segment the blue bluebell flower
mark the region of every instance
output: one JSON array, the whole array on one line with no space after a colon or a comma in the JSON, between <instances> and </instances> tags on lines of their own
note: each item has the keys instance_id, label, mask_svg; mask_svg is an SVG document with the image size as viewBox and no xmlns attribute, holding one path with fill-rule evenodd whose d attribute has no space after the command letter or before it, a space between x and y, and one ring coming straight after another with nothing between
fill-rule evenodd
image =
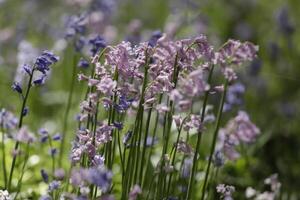
<instances>
[{"instance_id":1,"label":"blue bluebell flower","mask_svg":"<svg viewBox=\"0 0 300 200\"><path fill-rule=\"evenodd\" d=\"M112 173L108 170L103 167L96 167L94 168L90 168L88 171L88 181L92 184L93 184L101 188L101 190L105 191L110 188L109 187L111 183L112 179Z\"/></svg>"},{"instance_id":2,"label":"blue bluebell flower","mask_svg":"<svg viewBox=\"0 0 300 200\"><path fill-rule=\"evenodd\" d=\"M41 77L33 81L33 84L36 85L40 85L44 84L46 76L44 73Z\"/></svg>"},{"instance_id":3,"label":"blue bluebell flower","mask_svg":"<svg viewBox=\"0 0 300 200\"><path fill-rule=\"evenodd\" d=\"M43 195L38 199L41 200L52 200L52 198L48 195Z\"/></svg>"},{"instance_id":4,"label":"blue bluebell flower","mask_svg":"<svg viewBox=\"0 0 300 200\"><path fill-rule=\"evenodd\" d=\"M161 31L157 30L158 31L154 31L151 36L148 42L148 45L152 47L154 47L156 44L159 38L163 36L162 35Z\"/></svg>"},{"instance_id":5,"label":"blue bluebell flower","mask_svg":"<svg viewBox=\"0 0 300 200\"><path fill-rule=\"evenodd\" d=\"M123 123L121 122L113 122L113 124L118 130L122 130L123 128Z\"/></svg>"},{"instance_id":6,"label":"blue bluebell flower","mask_svg":"<svg viewBox=\"0 0 300 200\"><path fill-rule=\"evenodd\" d=\"M57 133L58 134L56 134L51 138L55 141L61 140L61 134Z\"/></svg>"},{"instance_id":7,"label":"blue bluebell flower","mask_svg":"<svg viewBox=\"0 0 300 200\"><path fill-rule=\"evenodd\" d=\"M29 112L29 108L27 107L25 107L22 113L23 117L27 115Z\"/></svg>"},{"instance_id":8,"label":"blue bluebell flower","mask_svg":"<svg viewBox=\"0 0 300 200\"><path fill-rule=\"evenodd\" d=\"M83 37L79 37L79 39L77 39L74 43L75 49L77 52L81 52L81 51L84 47L86 43L85 38Z\"/></svg>"},{"instance_id":9,"label":"blue bluebell flower","mask_svg":"<svg viewBox=\"0 0 300 200\"><path fill-rule=\"evenodd\" d=\"M49 134L47 130L43 128L40 128L42 129L38 129L40 130L38 131L40 135L40 141L41 143L45 143L48 139L49 138Z\"/></svg>"},{"instance_id":10,"label":"blue bluebell flower","mask_svg":"<svg viewBox=\"0 0 300 200\"><path fill-rule=\"evenodd\" d=\"M89 66L89 62L84 59L85 58L80 58L79 62L78 62L77 66L81 68L88 68Z\"/></svg>"},{"instance_id":11,"label":"blue bluebell flower","mask_svg":"<svg viewBox=\"0 0 300 200\"><path fill-rule=\"evenodd\" d=\"M223 153L219 150L217 150L214 154L213 159L213 163L216 167L220 167L223 166L225 162L225 158Z\"/></svg>"},{"instance_id":12,"label":"blue bluebell flower","mask_svg":"<svg viewBox=\"0 0 300 200\"><path fill-rule=\"evenodd\" d=\"M132 133L132 131L128 131L123 138L123 144L126 145L127 145L132 136L133 131Z\"/></svg>"},{"instance_id":13,"label":"blue bluebell flower","mask_svg":"<svg viewBox=\"0 0 300 200\"><path fill-rule=\"evenodd\" d=\"M7 111L6 109L2 108L0 111L0 123L3 127L5 129L12 129L16 128L18 123L18 119L14 116L12 112Z\"/></svg>"},{"instance_id":14,"label":"blue bluebell flower","mask_svg":"<svg viewBox=\"0 0 300 200\"><path fill-rule=\"evenodd\" d=\"M50 150L50 154L51 156L55 156L57 153L57 149L55 148L51 148Z\"/></svg>"},{"instance_id":15,"label":"blue bluebell flower","mask_svg":"<svg viewBox=\"0 0 300 200\"><path fill-rule=\"evenodd\" d=\"M48 188L49 192L51 192L55 190L59 189L59 188L61 184L61 182L59 181L53 180L55 181L53 181L49 183L49 187Z\"/></svg>"},{"instance_id":16,"label":"blue bluebell flower","mask_svg":"<svg viewBox=\"0 0 300 200\"><path fill-rule=\"evenodd\" d=\"M50 66L55 63L59 60L59 57L53 54L52 52L48 51L43 51L42 55L37 58L35 62L35 69L39 71L44 74L46 74L46 72L50 70Z\"/></svg>"},{"instance_id":17,"label":"blue bluebell flower","mask_svg":"<svg viewBox=\"0 0 300 200\"><path fill-rule=\"evenodd\" d=\"M76 35L81 35L85 34L86 30L86 15L83 14L78 16L73 16L69 17L68 21L67 22L67 29L66 36L67 38L72 37L74 37Z\"/></svg>"},{"instance_id":18,"label":"blue bluebell flower","mask_svg":"<svg viewBox=\"0 0 300 200\"><path fill-rule=\"evenodd\" d=\"M22 90L21 86L18 82L14 82L12 86L12 89L20 94L22 94Z\"/></svg>"},{"instance_id":19,"label":"blue bluebell flower","mask_svg":"<svg viewBox=\"0 0 300 200\"><path fill-rule=\"evenodd\" d=\"M46 183L48 183L49 179L49 176L47 172L43 169L40 171L43 181Z\"/></svg>"},{"instance_id":20,"label":"blue bluebell flower","mask_svg":"<svg viewBox=\"0 0 300 200\"><path fill-rule=\"evenodd\" d=\"M122 113L126 111L131 105L134 100L135 99L128 99L124 96L120 96L119 99L119 103L114 105L114 106L117 111L117 112Z\"/></svg>"},{"instance_id":21,"label":"blue bluebell flower","mask_svg":"<svg viewBox=\"0 0 300 200\"><path fill-rule=\"evenodd\" d=\"M32 70L31 66L30 66L26 64L23 66L23 69L29 76L32 75Z\"/></svg>"},{"instance_id":22,"label":"blue bluebell flower","mask_svg":"<svg viewBox=\"0 0 300 200\"><path fill-rule=\"evenodd\" d=\"M55 63L58 62L59 58L58 56L51 52L47 50L45 50L44 52L43 50L42 56L48 57L47 58L51 61L53 62L51 63Z\"/></svg>"},{"instance_id":23,"label":"blue bluebell flower","mask_svg":"<svg viewBox=\"0 0 300 200\"><path fill-rule=\"evenodd\" d=\"M97 36L94 38L89 40L89 44L93 45L92 46L91 51L93 56L97 54L101 48L105 48L106 47L106 43L104 39L103 37L102 39L102 37L98 35L99 36Z\"/></svg>"}]
</instances>

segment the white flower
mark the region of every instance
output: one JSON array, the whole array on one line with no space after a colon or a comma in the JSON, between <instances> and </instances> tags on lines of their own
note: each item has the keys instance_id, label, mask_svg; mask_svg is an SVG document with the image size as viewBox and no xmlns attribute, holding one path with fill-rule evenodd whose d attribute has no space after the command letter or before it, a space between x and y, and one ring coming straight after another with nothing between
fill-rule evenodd
<instances>
[{"instance_id":1,"label":"white flower","mask_svg":"<svg viewBox=\"0 0 300 200\"><path fill-rule=\"evenodd\" d=\"M4 190L0 190L0 200L11 200L11 198L7 190L2 191Z\"/></svg>"},{"instance_id":2,"label":"white flower","mask_svg":"<svg viewBox=\"0 0 300 200\"><path fill-rule=\"evenodd\" d=\"M245 194L246 198L251 198L255 196L257 192L256 191L256 190L251 187L247 187Z\"/></svg>"}]
</instances>

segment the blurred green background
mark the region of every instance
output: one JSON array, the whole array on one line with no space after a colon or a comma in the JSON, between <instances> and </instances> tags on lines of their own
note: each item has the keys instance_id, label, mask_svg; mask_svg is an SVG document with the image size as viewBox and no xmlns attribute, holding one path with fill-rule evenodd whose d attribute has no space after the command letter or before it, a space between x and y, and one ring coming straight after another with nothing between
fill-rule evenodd
<instances>
[{"instance_id":1,"label":"blurred green background","mask_svg":"<svg viewBox=\"0 0 300 200\"><path fill-rule=\"evenodd\" d=\"M39 52L44 49L52 49L60 55L62 59L54 68L51 76L45 86L34 89L29 102L30 114L25 121L34 132L43 126L52 127L51 131L61 131L62 122L71 81L72 69L70 58L72 45L68 44L64 39L65 30L65 22L68 16L83 13L90 12L94 14L91 20L88 34L100 33L111 45L126 39L133 41L146 41L154 30L165 32L176 38L196 36L202 33L207 35L210 41L217 46L223 43L230 38L250 41L260 46L258 58L241 72L239 81L245 85L244 103L234 109L245 109L260 129L262 133L257 142L247 151L249 162L241 159L234 163L229 163L223 170L219 178L221 182L235 185L238 191L244 191L248 185L263 190L263 179L273 173L278 173L282 186L283 195L300 199L300 120L299 116L300 96L300 36L299 32L300 18L300 0L294 0L173 0L153 0L149 1L127 0L68 0L64 1L58 0L45 1L37 0L0 0L0 106L16 112L20 109L20 98L12 91L10 86L16 78L17 67L23 62L30 45ZM78 105L84 95L83 89L77 81L70 118L74 117L79 109ZM244 199L242 192L237 199ZM69 128L75 124L70 120Z\"/></svg>"}]
</instances>

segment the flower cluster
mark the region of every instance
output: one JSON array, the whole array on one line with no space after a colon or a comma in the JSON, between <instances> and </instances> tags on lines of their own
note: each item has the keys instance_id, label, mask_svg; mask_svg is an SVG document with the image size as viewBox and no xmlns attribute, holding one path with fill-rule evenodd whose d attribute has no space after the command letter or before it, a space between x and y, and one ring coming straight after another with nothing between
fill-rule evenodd
<instances>
[{"instance_id":1,"label":"flower cluster","mask_svg":"<svg viewBox=\"0 0 300 200\"><path fill-rule=\"evenodd\" d=\"M264 180L264 184L268 186L269 186L270 189L266 191L262 192L256 190L251 187L248 187L246 190L245 195L247 199L264 200L271 200L276 199L279 195L281 184L278 179L278 174L272 174L272 175Z\"/></svg>"},{"instance_id":2,"label":"flower cluster","mask_svg":"<svg viewBox=\"0 0 300 200\"><path fill-rule=\"evenodd\" d=\"M219 139L219 143L220 147L228 159L233 160L237 159L239 157L239 153L237 152L236 147L237 146L242 143L248 144L254 142L259 134L260 134L260 130L250 121L249 117L246 112L242 111L239 111L238 115L233 119L229 121L225 128L220 130Z\"/></svg>"},{"instance_id":3,"label":"flower cluster","mask_svg":"<svg viewBox=\"0 0 300 200\"><path fill-rule=\"evenodd\" d=\"M235 192L235 187L230 185L221 184L216 187L217 193L220 193L221 195L221 199L228 200L233 200L232 194Z\"/></svg>"}]
</instances>

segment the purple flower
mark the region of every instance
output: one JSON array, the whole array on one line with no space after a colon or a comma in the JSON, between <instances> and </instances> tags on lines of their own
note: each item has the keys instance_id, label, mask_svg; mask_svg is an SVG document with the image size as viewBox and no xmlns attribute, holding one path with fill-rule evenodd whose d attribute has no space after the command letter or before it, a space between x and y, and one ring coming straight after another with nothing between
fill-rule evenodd
<instances>
[{"instance_id":1,"label":"purple flower","mask_svg":"<svg viewBox=\"0 0 300 200\"><path fill-rule=\"evenodd\" d=\"M113 92L116 86L117 86L117 82L112 79L111 77L105 76L105 78L104 76L96 86L97 91L98 91L105 95L106 96L112 96L113 94Z\"/></svg>"},{"instance_id":2,"label":"purple flower","mask_svg":"<svg viewBox=\"0 0 300 200\"><path fill-rule=\"evenodd\" d=\"M112 126L108 126L110 125L103 124L103 125L97 128L96 133L96 141L100 146L100 144L104 144L112 140L111 131L115 128Z\"/></svg>"},{"instance_id":3,"label":"purple flower","mask_svg":"<svg viewBox=\"0 0 300 200\"><path fill-rule=\"evenodd\" d=\"M231 85L230 85L227 91L226 96L226 100L224 106L224 110L225 112L231 110L231 108L235 105L241 105L243 102L242 96L245 91L245 86L243 84L239 83L235 83Z\"/></svg>"},{"instance_id":4,"label":"purple flower","mask_svg":"<svg viewBox=\"0 0 300 200\"><path fill-rule=\"evenodd\" d=\"M99 155L95 155L93 159L93 165L97 167L98 166L102 166L103 165L105 160L104 156Z\"/></svg>"},{"instance_id":5,"label":"purple flower","mask_svg":"<svg viewBox=\"0 0 300 200\"><path fill-rule=\"evenodd\" d=\"M12 86L12 89L20 94L22 94L22 89L20 85L20 83L16 82L14 82Z\"/></svg>"},{"instance_id":6,"label":"purple flower","mask_svg":"<svg viewBox=\"0 0 300 200\"><path fill-rule=\"evenodd\" d=\"M61 169L56 169L54 173L54 177L59 180L63 180L65 176L65 172L64 169L60 168Z\"/></svg>"},{"instance_id":7,"label":"purple flower","mask_svg":"<svg viewBox=\"0 0 300 200\"><path fill-rule=\"evenodd\" d=\"M35 64L35 69L39 71L44 74L46 74L50 69L49 67L53 64L57 62L59 59L60 58L52 53L53 52L47 51L43 51L42 55L41 55L36 59Z\"/></svg>"},{"instance_id":8,"label":"purple flower","mask_svg":"<svg viewBox=\"0 0 300 200\"><path fill-rule=\"evenodd\" d=\"M289 11L287 7L284 7L280 9L277 15L277 22L280 29L284 34L288 36L289 35L293 34L295 32L295 28L293 23L291 22L289 14Z\"/></svg>"},{"instance_id":9,"label":"purple flower","mask_svg":"<svg viewBox=\"0 0 300 200\"><path fill-rule=\"evenodd\" d=\"M32 75L32 70L31 66L30 66L26 64L23 66L23 70L30 76Z\"/></svg>"},{"instance_id":10,"label":"purple flower","mask_svg":"<svg viewBox=\"0 0 300 200\"><path fill-rule=\"evenodd\" d=\"M49 152L51 156L55 156L57 153L57 149L55 148L51 148L49 151Z\"/></svg>"},{"instance_id":11,"label":"purple flower","mask_svg":"<svg viewBox=\"0 0 300 200\"><path fill-rule=\"evenodd\" d=\"M89 62L84 59L85 58L80 58L79 62L78 62L77 66L81 68L85 68L84 69L89 67Z\"/></svg>"},{"instance_id":12,"label":"purple flower","mask_svg":"<svg viewBox=\"0 0 300 200\"><path fill-rule=\"evenodd\" d=\"M142 193L142 191L139 185L134 185L129 194L129 200L136 200L138 196L138 195Z\"/></svg>"},{"instance_id":13,"label":"purple flower","mask_svg":"<svg viewBox=\"0 0 300 200\"><path fill-rule=\"evenodd\" d=\"M51 192L55 190L59 189L59 188L61 184L61 182L59 181L53 180L55 181L50 182L49 184L48 191Z\"/></svg>"},{"instance_id":14,"label":"purple flower","mask_svg":"<svg viewBox=\"0 0 300 200\"><path fill-rule=\"evenodd\" d=\"M224 165L225 161L225 159L223 153L219 150L218 150L214 153L213 158L213 163L216 167L220 167Z\"/></svg>"},{"instance_id":15,"label":"purple flower","mask_svg":"<svg viewBox=\"0 0 300 200\"><path fill-rule=\"evenodd\" d=\"M113 124L118 130L122 130L123 128L123 123L121 122L113 122Z\"/></svg>"},{"instance_id":16,"label":"purple flower","mask_svg":"<svg viewBox=\"0 0 300 200\"><path fill-rule=\"evenodd\" d=\"M188 158L184 160L181 172L181 174L180 174L182 178L189 178L191 171L193 163L193 159L192 158Z\"/></svg>"},{"instance_id":17,"label":"purple flower","mask_svg":"<svg viewBox=\"0 0 300 200\"><path fill-rule=\"evenodd\" d=\"M131 139L133 131L132 133L132 131L128 131L124 136L123 139L123 143L124 145L128 145L129 140Z\"/></svg>"},{"instance_id":18,"label":"purple flower","mask_svg":"<svg viewBox=\"0 0 300 200\"><path fill-rule=\"evenodd\" d=\"M16 132L15 138L17 141L25 143L31 143L35 141L35 138L33 134L29 132L26 126L23 126L18 132L17 134Z\"/></svg>"},{"instance_id":19,"label":"purple flower","mask_svg":"<svg viewBox=\"0 0 300 200\"><path fill-rule=\"evenodd\" d=\"M151 36L148 42L148 46L149 44L152 48L153 47L156 45L158 39L164 35L160 32L162 31L156 30L158 31L154 31Z\"/></svg>"},{"instance_id":20,"label":"purple flower","mask_svg":"<svg viewBox=\"0 0 300 200\"><path fill-rule=\"evenodd\" d=\"M192 147L181 138L177 144L176 143L177 147L177 151L184 154L189 156L193 155L194 152L193 151Z\"/></svg>"},{"instance_id":21,"label":"purple flower","mask_svg":"<svg viewBox=\"0 0 300 200\"><path fill-rule=\"evenodd\" d=\"M44 56L48 58L52 63L54 63L58 62L59 59L60 58L51 52L46 50L44 52L43 50L42 56Z\"/></svg>"},{"instance_id":22,"label":"purple flower","mask_svg":"<svg viewBox=\"0 0 300 200\"><path fill-rule=\"evenodd\" d=\"M91 51L93 56L94 56L98 53L101 48L105 48L106 47L106 43L104 39L103 37L102 39L102 37L98 35L99 36L97 36L94 38L89 40L89 44L93 45L92 46Z\"/></svg>"},{"instance_id":23,"label":"purple flower","mask_svg":"<svg viewBox=\"0 0 300 200\"><path fill-rule=\"evenodd\" d=\"M47 130L43 128L41 128L40 130L39 128L39 132L38 130L40 137L40 141L41 143L45 143L48 139L49 138L49 134Z\"/></svg>"},{"instance_id":24,"label":"purple flower","mask_svg":"<svg viewBox=\"0 0 300 200\"><path fill-rule=\"evenodd\" d=\"M49 176L47 172L43 169L42 168L40 172L44 182L47 183L48 183L49 179Z\"/></svg>"},{"instance_id":25,"label":"purple flower","mask_svg":"<svg viewBox=\"0 0 300 200\"><path fill-rule=\"evenodd\" d=\"M238 115L233 119L232 119L227 123L226 127L220 130L219 137L219 144L220 148L222 148L225 155L227 157L231 160L235 160L239 157L239 153L237 152L235 148L241 143L246 143L246 144L254 142L257 137L260 133L260 130L250 121L249 117L246 112L242 111L239 111Z\"/></svg>"},{"instance_id":26,"label":"purple flower","mask_svg":"<svg viewBox=\"0 0 300 200\"><path fill-rule=\"evenodd\" d=\"M230 185L220 184L216 187L217 193L220 193L221 194L221 198L225 200L233 200L232 195L235 191L235 187Z\"/></svg>"},{"instance_id":27,"label":"purple flower","mask_svg":"<svg viewBox=\"0 0 300 200\"><path fill-rule=\"evenodd\" d=\"M111 184L112 178L112 173L104 168L102 167L96 167L88 169L87 174L87 181L90 183L95 185L99 187L104 191L107 191L109 188Z\"/></svg>"},{"instance_id":28,"label":"purple flower","mask_svg":"<svg viewBox=\"0 0 300 200\"><path fill-rule=\"evenodd\" d=\"M27 107L25 107L22 113L23 117L27 115L29 112L29 108Z\"/></svg>"},{"instance_id":29,"label":"purple flower","mask_svg":"<svg viewBox=\"0 0 300 200\"><path fill-rule=\"evenodd\" d=\"M44 74L37 79L33 81L33 84L36 85L41 85L45 83L45 81L46 75Z\"/></svg>"},{"instance_id":30,"label":"purple flower","mask_svg":"<svg viewBox=\"0 0 300 200\"><path fill-rule=\"evenodd\" d=\"M14 114L8 111L3 108L2 108L0 112L0 125L3 126L4 129L12 129L16 128L16 127L18 123L18 119L13 115Z\"/></svg>"},{"instance_id":31,"label":"purple flower","mask_svg":"<svg viewBox=\"0 0 300 200\"><path fill-rule=\"evenodd\" d=\"M52 137L53 140L56 141L61 140L61 134L58 133L53 136Z\"/></svg>"},{"instance_id":32,"label":"purple flower","mask_svg":"<svg viewBox=\"0 0 300 200\"><path fill-rule=\"evenodd\" d=\"M52 200L52 198L48 195L43 195L38 199L41 200Z\"/></svg>"},{"instance_id":33,"label":"purple flower","mask_svg":"<svg viewBox=\"0 0 300 200\"><path fill-rule=\"evenodd\" d=\"M86 31L86 24L87 20L86 15L80 15L78 16L73 16L69 17L68 21L67 22L67 28L66 37L73 37L78 34L79 35L83 35Z\"/></svg>"}]
</instances>

